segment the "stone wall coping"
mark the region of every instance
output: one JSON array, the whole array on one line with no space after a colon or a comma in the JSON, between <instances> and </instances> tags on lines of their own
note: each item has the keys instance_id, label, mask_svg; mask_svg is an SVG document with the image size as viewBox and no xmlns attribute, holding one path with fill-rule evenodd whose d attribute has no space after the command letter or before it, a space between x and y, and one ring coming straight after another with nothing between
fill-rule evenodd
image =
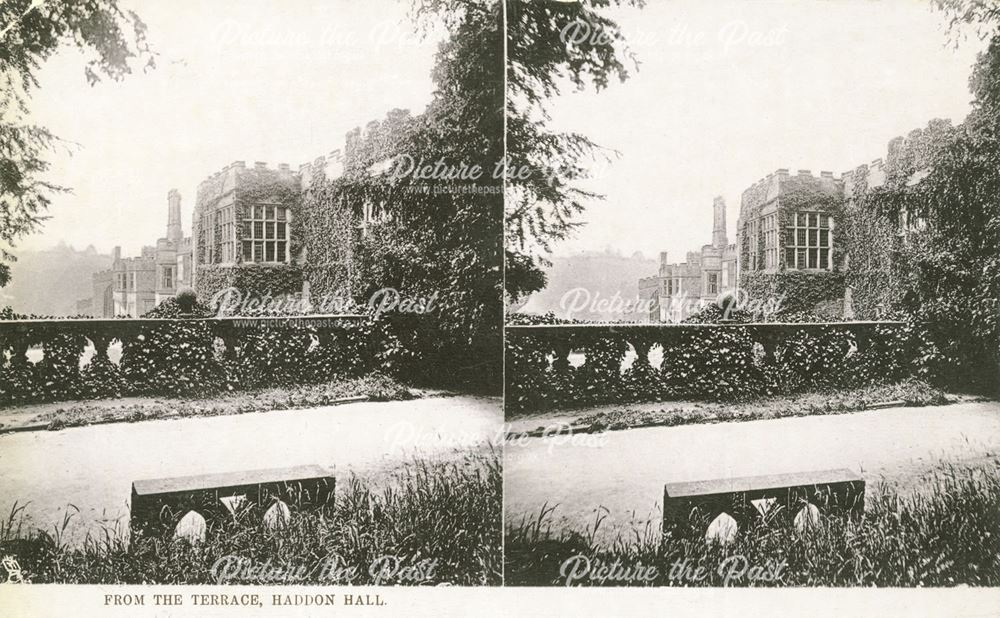
<instances>
[{"instance_id":1,"label":"stone wall coping","mask_svg":"<svg viewBox=\"0 0 1000 618\"><path fill-rule=\"evenodd\" d=\"M136 480L132 486L133 495L144 496L179 493L212 489L224 489L254 485L299 482L305 480L314 480L335 477L334 469L317 465L303 465L286 468L280 468L253 470L243 470L224 473L216 473L167 478Z\"/></svg>"},{"instance_id":2,"label":"stone wall coping","mask_svg":"<svg viewBox=\"0 0 1000 618\"><path fill-rule=\"evenodd\" d=\"M114 331L116 330L173 323L201 323L228 326L244 327L275 322L289 322L299 325L313 325L320 326L330 322L363 320L366 316L359 314L317 314L313 315L268 316L233 316L201 318L197 317L185 318L55 318L0 320L0 334L36 332L44 331L69 332Z\"/></svg>"},{"instance_id":3,"label":"stone wall coping","mask_svg":"<svg viewBox=\"0 0 1000 618\"><path fill-rule=\"evenodd\" d=\"M671 497L684 497L714 495L763 490L858 482L863 482L863 478L854 471L847 469L828 469L830 470L802 471L735 478L723 478L667 483L665 487L665 493Z\"/></svg>"},{"instance_id":4,"label":"stone wall coping","mask_svg":"<svg viewBox=\"0 0 1000 618\"><path fill-rule=\"evenodd\" d=\"M695 330L715 328L734 328L773 329L777 330L807 328L822 328L827 327L847 329L869 328L880 326L900 327L906 323L899 321L847 321L843 322L773 322L739 323L734 322L720 323L667 323L661 324L639 323L609 323L575 324L509 325L504 328L510 331L536 332L550 330L584 330L607 329L614 330L618 329L669 330Z\"/></svg>"}]
</instances>

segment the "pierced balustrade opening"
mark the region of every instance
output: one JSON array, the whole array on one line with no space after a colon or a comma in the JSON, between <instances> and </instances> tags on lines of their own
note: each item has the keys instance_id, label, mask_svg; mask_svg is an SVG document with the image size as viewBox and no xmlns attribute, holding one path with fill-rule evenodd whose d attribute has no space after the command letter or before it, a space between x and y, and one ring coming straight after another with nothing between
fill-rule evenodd
<instances>
[{"instance_id":1,"label":"pierced balustrade opening","mask_svg":"<svg viewBox=\"0 0 1000 618\"><path fill-rule=\"evenodd\" d=\"M212 531L225 530L233 521L259 522L270 531L288 525L296 513L304 509L328 509L334 506L336 480L334 470L319 466L299 466L291 468L245 471L136 481L132 484L130 526L132 534L157 536L168 532L174 539L184 539L195 544L204 542Z\"/></svg>"},{"instance_id":2,"label":"pierced balustrade opening","mask_svg":"<svg viewBox=\"0 0 1000 618\"><path fill-rule=\"evenodd\" d=\"M236 389L323 382L336 375L360 375L376 367L378 343L364 315L335 315L199 318L82 319L30 319L0 320L0 407L30 403L142 395L195 396Z\"/></svg>"},{"instance_id":3,"label":"pierced balustrade opening","mask_svg":"<svg viewBox=\"0 0 1000 618\"><path fill-rule=\"evenodd\" d=\"M731 517L727 512L722 512L711 521L706 530L705 535L705 540L709 542L714 542L722 544L728 544L736 540L739 529L739 525L735 518Z\"/></svg>"},{"instance_id":4,"label":"pierced balustrade opening","mask_svg":"<svg viewBox=\"0 0 1000 618\"><path fill-rule=\"evenodd\" d=\"M506 331L506 403L508 412L609 403L674 400L737 401L797 392L814 387L855 387L902 379L909 375L915 349L902 322L875 322L718 324L556 324L507 326Z\"/></svg>"},{"instance_id":5,"label":"pierced balustrade opening","mask_svg":"<svg viewBox=\"0 0 1000 618\"><path fill-rule=\"evenodd\" d=\"M824 515L835 513L850 517L858 517L864 511L865 481L851 470L824 470L738 478L723 478L689 482L667 483L664 488L663 515L663 530L665 537L676 539L698 537L725 544L734 541L738 535L760 526L768 527L777 523L789 525L804 533L818 525Z\"/></svg>"}]
</instances>

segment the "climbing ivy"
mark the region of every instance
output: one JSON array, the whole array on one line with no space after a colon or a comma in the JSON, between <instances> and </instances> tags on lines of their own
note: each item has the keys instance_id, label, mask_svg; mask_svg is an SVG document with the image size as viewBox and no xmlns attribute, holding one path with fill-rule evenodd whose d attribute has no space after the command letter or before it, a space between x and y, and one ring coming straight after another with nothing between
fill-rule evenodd
<instances>
[{"instance_id":1,"label":"climbing ivy","mask_svg":"<svg viewBox=\"0 0 1000 618\"><path fill-rule=\"evenodd\" d=\"M195 280L196 291L201 299L209 300L221 289L237 287L243 295L277 295L301 292L302 277L297 258L292 252L289 264L265 264L245 262L242 252L242 220L249 215L253 206L264 203L281 205L289 210L289 236L288 249L290 253L301 247L303 238L300 182L297 176L272 169L249 169L241 167L230 167L217 177L203 183L199 191L199 209L211 210L223 196L226 178L234 176L233 193L234 223L236 230L235 261L233 265L221 265L221 244L224 237L221 231L221 223L216 223L215 236L214 259L212 264L206 264L207 231L199 226L195 240L198 265Z\"/></svg>"},{"instance_id":2,"label":"climbing ivy","mask_svg":"<svg viewBox=\"0 0 1000 618\"><path fill-rule=\"evenodd\" d=\"M259 298L267 296L274 298L286 295L293 295L301 293L303 277L301 267L293 264L246 264L236 267L215 265L207 266L199 266L196 275L196 289L199 297L209 304L217 292L230 288L236 288L245 299L249 295Z\"/></svg>"},{"instance_id":3,"label":"climbing ivy","mask_svg":"<svg viewBox=\"0 0 1000 618\"><path fill-rule=\"evenodd\" d=\"M818 212L831 216L836 225L845 217L845 203L841 184L807 175L788 176L779 175L751 188L745 193L741 216L747 223L761 217L764 206L774 202L767 199L768 192L777 184L776 210L778 234L778 265L774 272L743 270L740 276L740 286L751 299L782 298L781 313L817 313L826 318L840 318L836 304L844 296L845 280L840 270L843 262L844 249L835 231L832 253L833 272L801 271L785 268L784 248L792 242L792 218L796 212ZM751 245L747 231L750 226L746 223L743 228L740 250L743 268L750 264ZM764 264L764 228L759 225L755 246L757 264Z\"/></svg>"},{"instance_id":4,"label":"climbing ivy","mask_svg":"<svg viewBox=\"0 0 1000 618\"><path fill-rule=\"evenodd\" d=\"M356 223L360 217L355 214L348 188L341 179L329 180L322 178L313 182L304 195L301 222L302 238L307 258L303 265L303 275L310 285L310 295L316 298L353 297L360 288L358 266L355 261L355 248L360 239Z\"/></svg>"},{"instance_id":5,"label":"climbing ivy","mask_svg":"<svg viewBox=\"0 0 1000 618\"><path fill-rule=\"evenodd\" d=\"M740 284L750 299L779 299L780 303L774 319L781 321L783 317L793 313L814 313L832 302L843 298L845 287L845 275L841 272L821 272L787 270L778 273L750 272L742 274ZM842 316L838 313L821 316L828 319L838 319Z\"/></svg>"}]
</instances>

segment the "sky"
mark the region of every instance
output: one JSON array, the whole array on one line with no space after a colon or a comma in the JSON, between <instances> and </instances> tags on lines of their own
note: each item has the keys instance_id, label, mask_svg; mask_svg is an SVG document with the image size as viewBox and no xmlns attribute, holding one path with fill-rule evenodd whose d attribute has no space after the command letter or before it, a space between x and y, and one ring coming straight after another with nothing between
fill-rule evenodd
<instances>
[{"instance_id":1,"label":"sky","mask_svg":"<svg viewBox=\"0 0 1000 618\"><path fill-rule=\"evenodd\" d=\"M614 13L639 60L641 66L625 84L616 82L603 92L567 92L549 103L554 128L579 132L621 155L610 164L597 164L587 187L607 196L605 201L591 203L584 217L588 224L554 250L557 256L613 248L627 256L640 251L648 258L667 250L671 261L683 261L685 253L711 241L713 197L719 194L726 199L729 240L734 243L740 196L745 188L777 169L831 171L835 175L885 156L888 141L941 116L960 123L969 111L968 75L982 43L973 37L956 46L944 29L944 16L918 0L737 0L649 0L645 9L620 9Z\"/></svg>"},{"instance_id":2,"label":"sky","mask_svg":"<svg viewBox=\"0 0 1000 618\"><path fill-rule=\"evenodd\" d=\"M973 38L954 48L943 28L944 17L919 0L648 0L646 8L614 11L641 63L631 79L601 92L569 92L549 103L554 128L581 132L621 155L610 164L598 166L588 187L608 197L589 206L584 229L556 248L557 256L612 247L627 255L639 251L650 257L666 249L676 258L710 241L712 197L725 196L731 240L742 190L777 168L841 172L885 155L887 141L941 116L960 122L969 110L968 74L981 43ZM409 0L174 0L121 0L147 22L151 44L159 54L157 69L89 87L83 75L84 57L67 46L43 66L32 104L33 120L74 145L53 155L49 179L74 191L55 197L45 228L20 242L22 248L45 248L62 241L81 249L92 244L103 253L120 244L128 256L165 234L167 191L181 191L185 233L189 232L197 183L234 160L300 165L343 145L343 134L400 106L418 112L431 100L433 56L442 31L420 39L408 20Z\"/></svg>"},{"instance_id":3,"label":"sky","mask_svg":"<svg viewBox=\"0 0 1000 618\"><path fill-rule=\"evenodd\" d=\"M40 249L64 242L81 250L91 244L103 253L120 244L125 256L137 255L143 245L153 245L166 231L168 190L175 188L181 192L184 232L189 235L197 184L232 161L287 163L293 168L343 146L345 133L400 107L419 113L429 103L433 89L430 75L441 30L420 37L408 17L410 0L170 0L121 0L122 7L135 10L147 25L149 42L159 55L157 69L136 72L119 82L105 80L91 88L84 77L85 57L71 46L61 50L43 65L31 105L32 119L72 145L53 154L48 180L73 189L71 194L56 195L43 230L20 241L19 248Z\"/></svg>"}]
</instances>

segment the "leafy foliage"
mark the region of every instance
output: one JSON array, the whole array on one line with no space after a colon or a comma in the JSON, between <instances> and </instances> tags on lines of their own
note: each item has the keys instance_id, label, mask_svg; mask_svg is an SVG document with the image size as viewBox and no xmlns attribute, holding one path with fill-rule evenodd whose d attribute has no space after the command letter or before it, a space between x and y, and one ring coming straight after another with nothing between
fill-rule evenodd
<instances>
[{"instance_id":1,"label":"leafy foliage","mask_svg":"<svg viewBox=\"0 0 1000 618\"><path fill-rule=\"evenodd\" d=\"M895 220L904 215L911 224L906 242L899 248L898 269L905 274L899 307L911 317L921 344L918 356L920 376L946 387L996 393L1000 371L1000 226L1000 93L1000 35L995 32L996 24L982 24L994 34L986 50L980 54L969 83L974 97L973 110L962 125L933 133L920 169L911 164L884 186L869 192L866 198L869 207ZM943 2L953 10L961 8L956 20L996 19L996 11L979 2Z\"/></svg>"},{"instance_id":2,"label":"leafy foliage","mask_svg":"<svg viewBox=\"0 0 1000 618\"><path fill-rule=\"evenodd\" d=\"M190 323L174 322L144 328L133 338L128 338L124 341L120 366L122 375L131 393L151 393L175 396L185 396L221 390L226 383L226 373L215 353L213 343L214 337L209 326L204 323Z\"/></svg>"},{"instance_id":3,"label":"leafy foliage","mask_svg":"<svg viewBox=\"0 0 1000 618\"><path fill-rule=\"evenodd\" d=\"M328 229L336 237L344 236L343 221L349 213L360 214L366 206L376 208L352 258L358 270L349 283L356 302L364 305L379 291L390 287L409 299L437 299L426 314L394 314L378 327L401 343L393 357L397 369L410 379L461 388L499 390L501 381L502 265L503 217L502 171L495 173L503 157L503 38L501 5L496 1L435 0L417 3L417 27L431 19L444 20L450 34L437 51L433 76L437 91L425 111L417 117L391 113L393 129L363 140L348 156L343 177L319 186L307 197L308 219L320 226L306 237ZM399 166L404 159L431 166L479 168L480 178L420 177L416 174L376 172L372 167L393 160ZM309 267L311 276L319 269L320 294L332 291L341 257L317 246L315 267Z\"/></svg>"},{"instance_id":4,"label":"leafy foliage","mask_svg":"<svg viewBox=\"0 0 1000 618\"><path fill-rule=\"evenodd\" d=\"M243 299L253 298L263 302L297 295L301 292L303 279L301 268L295 264L243 264L237 267L212 265L198 265L196 281L198 297L210 304L218 293L231 288L237 290ZM248 310L236 309L232 314L254 314L251 303L247 303Z\"/></svg>"},{"instance_id":5,"label":"leafy foliage","mask_svg":"<svg viewBox=\"0 0 1000 618\"><path fill-rule=\"evenodd\" d=\"M173 318L212 317L214 310L195 301L193 313L182 313L177 299L167 299L143 317L172 320L142 324L138 327L124 327L113 335L123 344L120 364L95 354L81 368L81 357L88 339L80 334L30 332L20 345L42 345L44 358L35 364L16 351L17 341L0 341L0 405L154 394L182 397L283 386L325 383L337 376L354 378L377 369L397 375L401 373L399 355L409 353L383 321L364 320L355 323L318 328L296 323L292 316L264 325L240 329L229 342L237 347L228 355L225 344L212 322ZM0 312L0 319L32 319L38 316L21 316L6 308Z\"/></svg>"},{"instance_id":6,"label":"leafy foliage","mask_svg":"<svg viewBox=\"0 0 1000 618\"><path fill-rule=\"evenodd\" d=\"M629 76L629 66L637 66L618 25L603 13L610 7L621 5L643 7L643 0L598 0L591 2L537 2L529 0L505 0L507 4L507 160L508 176L506 206L506 292L511 299L517 299L544 286L544 275L541 268L554 243L567 238L580 223L577 219L588 202L599 198L596 194L580 189L575 183L588 175L588 164L612 156L582 134L556 132L549 129L545 101L567 87L604 89L614 79L624 82Z\"/></svg>"},{"instance_id":7,"label":"leafy foliage","mask_svg":"<svg viewBox=\"0 0 1000 618\"><path fill-rule=\"evenodd\" d=\"M786 327L772 343L736 322L730 325L706 324L701 328L667 330L620 326L573 331L534 332L509 330L507 340L505 406L511 412L615 402L672 400L747 401L765 397L798 393L817 388L855 387L893 382L911 375L918 352L915 332L910 326L887 325L876 327L863 346L856 336L829 323ZM662 359L658 367L643 359L643 350L657 350ZM582 364L565 362L570 350L586 355ZM625 356L630 353L641 355L629 364ZM790 313L784 319L800 317Z\"/></svg>"},{"instance_id":8,"label":"leafy foliage","mask_svg":"<svg viewBox=\"0 0 1000 618\"><path fill-rule=\"evenodd\" d=\"M79 359L86 342L83 336L59 333L42 338L35 338L30 335L17 342L13 340L0 342L0 405L24 403L55 398L72 398L83 396L99 388L100 381L86 368L81 371ZM22 345L39 344L43 347L43 359L34 364L26 358L16 358L12 353L8 359L5 350L13 348L18 343ZM9 307L4 307L0 312L0 320L36 319L41 316L17 314Z\"/></svg>"},{"instance_id":9,"label":"leafy foliage","mask_svg":"<svg viewBox=\"0 0 1000 618\"><path fill-rule=\"evenodd\" d=\"M748 272L741 275L741 285L750 299L780 299L779 311L774 315L774 319L780 321L788 321L788 314L803 313L814 313L826 303L843 299L845 287L845 275L841 272L810 272L789 270L777 273L755 272ZM829 312L825 315L821 315L822 319L841 319L842 311Z\"/></svg>"},{"instance_id":10,"label":"leafy foliage","mask_svg":"<svg viewBox=\"0 0 1000 618\"><path fill-rule=\"evenodd\" d=\"M94 84L104 77L119 80L131 72L133 62L138 60L147 68L155 67L155 55L146 42L146 26L134 12L121 10L116 0L53 0L45 2L34 0L10 0L0 3L0 123L0 288L9 281L9 266L2 262L13 260L12 246L26 235L36 231L42 224L53 194L65 189L44 179L49 166L46 156L59 140L52 133L27 121L30 94L38 85L36 74L42 63L66 42L76 46L90 56L84 68L88 82Z\"/></svg>"},{"instance_id":11,"label":"leafy foliage","mask_svg":"<svg viewBox=\"0 0 1000 618\"><path fill-rule=\"evenodd\" d=\"M191 302L191 311L185 312L182 308L182 303L179 299L181 295L179 293L177 296L164 299L155 307L143 315L144 318L154 318L163 319L187 317L210 317L215 314L212 308L197 300L197 296Z\"/></svg>"}]
</instances>

